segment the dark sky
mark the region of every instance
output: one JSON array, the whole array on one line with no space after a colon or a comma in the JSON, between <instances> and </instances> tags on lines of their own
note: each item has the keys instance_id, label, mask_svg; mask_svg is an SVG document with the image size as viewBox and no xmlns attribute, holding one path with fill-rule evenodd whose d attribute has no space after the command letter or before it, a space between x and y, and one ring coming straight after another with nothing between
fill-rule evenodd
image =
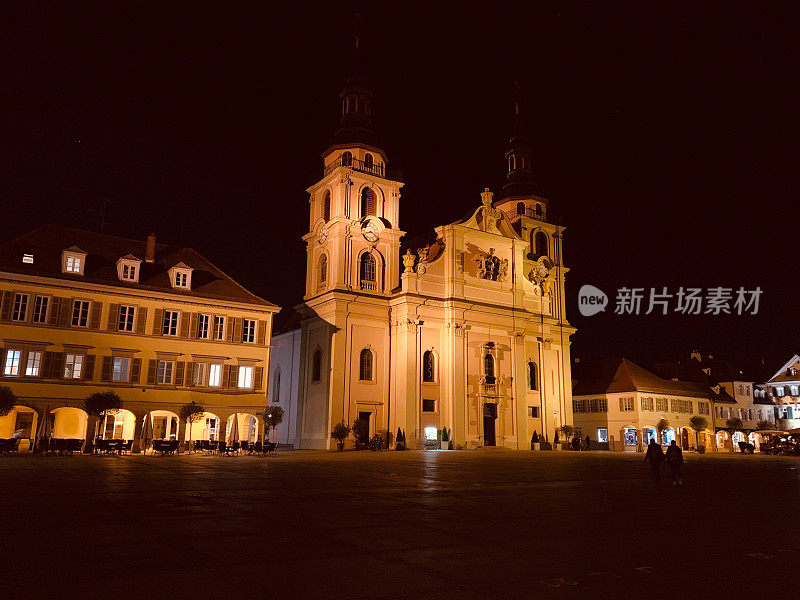
<instances>
[{"instance_id":1,"label":"dark sky","mask_svg":"<svg viewBox=\"0 0 800 600\"><path fill-rule=\"evenodd\" d=\"M377 126L393 164L405 172L400 225L411 235L426 233L477 206L484 186L500 189L506 168L503 154L512 119L511 82L521 81L527 126L534 143L536 176L564 223L570 320L579 328L572 353L584 359L623 355L642 362L682 358L695 346L755 370L763 361L774 370L800 348L798 298L797 51L791 18L762 6L706 8L643 4L611 10L604 5L555 7L530 3L460 4L457 8L372 2L359 9L364 21L363 46L374 91ZM0 238L7 239L46 222L88 228L98 196L112 201L107 232L142 239L151 229L164 242L195 247L254 292L285 307L298 303L303 292L308 203L305 188L321 173L320 156L337 124L338 94L348 70L353 17L338 4L287 3L266 10L219 5L216 10L109 2L95 5L5 7L0 15L3 31L0 181L3 215ZM761 287L764 291L758 316L579 316L576 291L585 282L600 287L613 298L618 287Z\"/></svg>"}]
</instances>

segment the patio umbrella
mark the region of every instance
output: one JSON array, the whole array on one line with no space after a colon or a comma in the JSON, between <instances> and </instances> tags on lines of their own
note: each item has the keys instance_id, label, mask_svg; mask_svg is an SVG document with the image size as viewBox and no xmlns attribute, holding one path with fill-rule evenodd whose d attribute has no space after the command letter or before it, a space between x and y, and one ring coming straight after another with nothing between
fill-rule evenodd
<instances>
[{"instance_id":1,"label":"patio umbrella","mask_svg":"<svg viewBox=\"0 0 800 600\"><path fill-rule=\"evenodd\" d=\"M152 424L152 420L149 412L145 417L145 419L141 436L141 450L144 454L148 445L152 438L153 433Z\"/></svg>"},{"instance_id":2,"label":"patio umbrella","mask_svg":"<svg viewBox=\"0 0 800 600\"><path fill-rule=\"evenodd\" d=\"M239 434L238 415L236 412L233 416L233 420L230 431L229 436L229 443L235 443L239 441Z\"/></svg>"},{"instance_id":3,"label":"patio umbrella","mask_svg":"<svg viewBox=\"0 0 800 600\"><path fill-rule=\"evenodd\" d=\"M36 439L35 449L41 449L41 445L44 441L46 445L46 441L49 437L49 418L50 410L49 412L49 405L45 410L42 417L39 421Z\"/></svg>"}]
</instances>

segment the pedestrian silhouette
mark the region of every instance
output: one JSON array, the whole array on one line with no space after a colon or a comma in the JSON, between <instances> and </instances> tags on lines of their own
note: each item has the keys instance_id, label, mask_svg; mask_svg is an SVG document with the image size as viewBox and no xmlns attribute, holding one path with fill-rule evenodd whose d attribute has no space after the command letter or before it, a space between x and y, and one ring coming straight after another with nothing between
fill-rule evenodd
<instances>
[{"instance_id":1,"label":"pedestrian silhouette","mask_svg":"<svg viewBox=\"0 0 800 600\"><path fill-rule=\"evenodd\" d=\"M585 439L586 451L590 450L590 437L588 434Z\"/></svg>"},{"instance_id":2,"label":"pedestrian silhouette","mask_svg":"<svg viewBox=\"0 0 800 600\"><path fill-rule=\"evenodd\" d=\"M656 485L659 485L661 474L661 465L664 459L664 454L660 445L652 438L649 443L647 451L644 460L650 463L651 476L652 476Z\"/></svg>"},{"instance_id":3,"label":"pedestrian silhouette","mask_svg":"<svg viewBox=\"0 0 800 600\"><path fill-rule=\"evenodd\" d=\"M682 449L677 445L675 440L672 440L666 452L666 457L667 463L670 469L673 486L681 485L682 481L680 471L683 461Z\"/></svg>"}]
</instances>

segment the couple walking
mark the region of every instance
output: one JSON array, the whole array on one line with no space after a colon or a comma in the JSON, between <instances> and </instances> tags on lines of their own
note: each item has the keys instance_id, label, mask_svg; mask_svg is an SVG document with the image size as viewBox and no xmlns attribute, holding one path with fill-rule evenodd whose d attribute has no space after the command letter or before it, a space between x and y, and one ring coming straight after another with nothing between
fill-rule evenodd
<instances>
[{"instance_id":1,"label":"couple walking","mask_svg":"<svg viewBox=\"0 0 800 600\"><path fill-rule=\"evenodd\" d=\"M672 439L665 455L660 445L652 438L649 443L645 458L650 464L651 473L656 484L659 485L661 474L661 466L665 459L669 466L672 479L672 485L676 486L682 483L680 472L681 467L683 463L683 457L681 448Z\"/></svg>"}]
</instances>

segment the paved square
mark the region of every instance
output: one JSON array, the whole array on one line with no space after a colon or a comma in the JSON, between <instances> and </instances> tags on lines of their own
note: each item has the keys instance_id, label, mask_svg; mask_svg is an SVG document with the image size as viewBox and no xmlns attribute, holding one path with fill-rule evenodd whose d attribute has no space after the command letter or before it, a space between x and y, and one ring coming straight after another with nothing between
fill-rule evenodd
<instances>
[{"instance_id":1,"label":"paved square","mask_svg":"<svg viewBox=\"0 0 800 600\"><path fill-rule=\"evenodd\" d=\"M135 456L0 457L0 529L3 543L2 588L4 597L189 598L533 598L764 598L776 591L786 598L795 595L794 573L800 554L797 519L800 459L734 455L686 456L684 486L653 488L642 456L605 453L530 453L496 449L467 452L394 452L368 453L284 452L273 458L189 456L159 458Z\"/></svg>"}]
</instances>

